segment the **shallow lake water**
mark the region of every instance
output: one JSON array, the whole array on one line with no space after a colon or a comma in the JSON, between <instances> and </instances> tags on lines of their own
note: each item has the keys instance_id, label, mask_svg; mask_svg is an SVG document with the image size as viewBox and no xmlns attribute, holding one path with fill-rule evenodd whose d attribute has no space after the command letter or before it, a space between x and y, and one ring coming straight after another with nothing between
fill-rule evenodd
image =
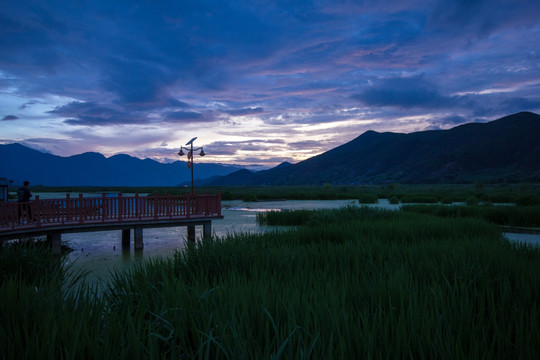
<instances>
[{"instance_id":1,"label":"shallow lake water","mask_svg":"<svg viewBox=\"0 0 540 360\"><path fill-rule=\"evenodd\" d=\"M68 261L75 270L81 269L89 272L89 280L106 278L114 269L126 269L141 261L157 257L166 257L183 248L187 239L187 227L178 227L147 229L143 230L144 247L143 251L134 251L132 240L130 249L122 249L121 242L121 230L111 231L63 234L62 238L74 251L69 254ZM357 200L292 200L257 202L246 202L238 201L222 201L222 214L225 219L212 221L212 233L220 237L236 233L256 233L280 229L278 227L260 226L256 224L256 213L273 210L314 209L325 209L338 208L351 205L359 205ZM540 235L506 233L504 235L511 241L523 242L540 247ZM378 204L373 204L369 206L391 209L399 209L400 205L392 205L385 199L379 199ZM66 196L56 193L39 193L40 198L60 198ZM202 235L202 226L196 226L196 238L200 239ZM92 197L101 196L100 194L83 194L84 197ZM70 197L78 197L78 194L71 193ZM129 196L132 194L123 194Z\"/></svg>"},{"instance_id":2,"label":"shallow lake water","mask_svg":"<svg viewBox=\"0 0 540 360\"><path fill-rule=\"evenodd\" d=\"M143 230L144 249L140 251L134 251L132 240L130 249L122 249L121 242L121 230L111 231L63 234L62 241L67 243L74 251L69 254L68 263L72 264L73 269L82 269L90 272L90 278L103 278L108 276L111 270L118 269L125 269L141 261L157 257L168 257L183 248L187 240L187 227L175 227L148 229ZM334 200L330 201L282 201L260 202L222 201L222 214L225 219L212 221L212 233L219 237L237 233L257 233L279 229L279 227L261 226L256 224L256 213L272 210L301 209L331 209L359 203L354 200ZM196 238L200 239L202 235L202 226L196 226Z\"/></svg>"}]
</instances>

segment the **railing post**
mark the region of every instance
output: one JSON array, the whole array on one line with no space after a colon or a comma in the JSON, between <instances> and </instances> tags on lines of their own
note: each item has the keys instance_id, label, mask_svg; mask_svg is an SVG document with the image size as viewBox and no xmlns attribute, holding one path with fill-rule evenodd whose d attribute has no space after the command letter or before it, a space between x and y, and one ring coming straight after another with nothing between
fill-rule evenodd
<instances>
[{"instance_id":1,"label":"railing post","mask_svg":"<svg viewBox=\"0 0 540 360\"><path fill-rule=\"evenodd\" d=\"M153 208L154 212L154 220L158 220L158 201L157 192L154 192L154 196L153 194L154 200L154 204Z\"/></svg>"},{"instance_id":2,"label":"railing post","mask_svg":"<svg viewBox=\"0 0 540 360\"><path fill-rule=\"evenodd\" d=\"M205 216L208 216L209 212L209 195L207 190L205 193L205 207L203 212Z\"/></svg>"},{"instance_id":3,"label":"railing post","mask_svg":"<svg viewBox=\"0 0 540 360\"><path fill-rule=\"evenodd\" d=\"M82 224L83 224L83 195L81 194L79 194L78 210L79 216L79 223Z\"/></svg>"},{"instance_id":4,"label":"railing post","mask_svg":"<svg viewBox=\"0 0 540 360\"><path fill-rule=\"evenodd\" d=\"M196 190L194 193L194 195L192 201L193 201L192 210L193 213L197 215L199 215L200 211L199 200L200 198Z\"/></svg>"},{"instance_id":5,"label":"railing post","mask_svg":"<svg viewBox=\"0 0 540 360\"><path fill-rule=\"evenodd\" d=\"M36 204L36 205L33 210L33 212L34 218L37 223L37 225L36 225L38 228L41 227L41 211L42 213L41 202L38 194L37 196L36 194L34 204Z\"/></svg>"},{"instance_id":6,"label":"railing post","mask_svg":"<svg viewBox=\"0 0 540 360\"><path fill-rule=\"evenodd\" d=\"M191 196L189 192L186 192L186 217L189 218L191 217L191 200L192 202Z\"/></svg>"},{"instance_id":7,"label":"railing post","mask_svg":"<svg viewBox=\"0 0 540 360\"><path fill-rule=\"evenodd\" d=\"M166 207L166 213L165 215L169 217L170 220L172 218L171 207L171 203L169 193L170 192L166 191L165 196L165 200L166 204L165 209Z\"/></svg>"},{"instance_id":8,"label":"railing post","mask_svg":"<svg viewBox=\"0 0 540 360\"><path fill-rule=\"evenodd\" d=\"M221 193L219 189L217 192L217 210L218 216L221 216Z\"/></svg>"},{"instance_id":9,"label":"railing post","mask_svg":"<svg viewBox=\"0 0 540 360\"><path fill-rule=\"evenodd\" d=\"M141 213L139 211L139 194L137 193L135 193L135 217L138 217L140 221L141 219Z\"/></svg>"},{"instance_id":10,"label":"railing post","mask_svg":"<svg viewBox=\"0 0 540 360\"><path fill-rule=\"evenodd\" d=\"M102 222L106 221L105 220L106 214L107 209L108 211L108 205L106 202L106 193L102 193L101 206L102 218Z\"/></svg>"},{"instance_id":11,"label":"railing post","mask_svg":"<svg viewBox=\"0 0 540 360\"><path fill-rule=\"evenodd\" d=\"M67 192L64 207L64 213L62 219L62 224L65 224L65 221L69 221L69 220L71 216L70 211L71 213L70 204L70 194L68 193Z\"/></svg>"},{"instance_id":12,"label":"railing post","mask_svg":"<svg viewBox=\"0 0 540 360\"><path fill-rule=\"evenodd\" d=\"M124 209L123 208L122 193L118 193L118 199L117 197L118 205L118 221L121 222L122 222L123 212Z\"/></svg>"}]
</instances>

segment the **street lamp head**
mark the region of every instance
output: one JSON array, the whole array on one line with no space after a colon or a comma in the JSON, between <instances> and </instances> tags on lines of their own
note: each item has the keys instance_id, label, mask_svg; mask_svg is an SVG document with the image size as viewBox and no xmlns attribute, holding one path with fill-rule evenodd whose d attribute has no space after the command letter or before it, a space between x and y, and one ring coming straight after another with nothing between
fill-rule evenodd
<instances>
[{"instance_id":1,"label":"street lamp head","mask_svg":"<svg viewBox=\"0 0 540 360\"><path fill-rule=\"evenodd\" d=\"M180 150L178 153L179 156L183 156L184 154L183 150L181 147Z\"/></svg>"},{"instance_id":2,"label":"street lamp head","mask_svg":"<svg viewBox=\"0 0 540 360\"><path fill-rule=\"evenodd\" d=\"M204 150L202 149L201 148L200 155L201 156L205 156Z\"/></svg>"}]
</instances>

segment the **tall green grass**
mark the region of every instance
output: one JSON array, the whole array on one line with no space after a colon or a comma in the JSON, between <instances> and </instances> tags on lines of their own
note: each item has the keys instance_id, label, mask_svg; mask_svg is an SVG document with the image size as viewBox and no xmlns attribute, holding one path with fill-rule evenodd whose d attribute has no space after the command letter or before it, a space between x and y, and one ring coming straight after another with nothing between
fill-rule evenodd
<instances>
[{"instance_id":1,"label":"tall green grass","mask_svg":"<svg viewBox=\"0 0 540 360\"><path fill-rule=\"evenodd\" d=\"M65 262L63 258L53 255L48 244L40 241L34 241L34 239L27 239L15 243L11 243L4 246L0 246L0 285L11 278L18 279L22 282L32 284L37 283L44 279L55 278L60 277L64 275L63 266Z\"/></svg>"},{"instance_id":2,"label":"tall green grass","mask_svg":"<svg viewBox=\"0 0 540 360\"><path fill-rule=\"evenodd\" d=\"M454 218L463 217L470 217L484 219L495 224L500 225L522 227L540 227L540 206L494 206L490 205L478 206L446 206L424 205L407 205L402 207L402 211L425 214L429 214L441 217L450 217Z\"/></svg>"},{"instance_id":3,"label":"tall green grass","mask_svg":"<svg viewBox=\"0 0 540 360\"><path fill-rule=\"evenodd\" d=\"M540 301L540 250L506 242L496 226L481 219L445 217L409 212L374 210L356 207L303 214L296 230L259 234L243 234L188 244L185 249L166 259L157 259L138 265L126 272L116 272L101 294L84 287L67 292L45 287L36 292L31 286L12 280L0 286L0 340L2 357L109 358L263 359L332 358L484 358L488 359L537 358L540 353Z\"/></svg>"}]
</instances>

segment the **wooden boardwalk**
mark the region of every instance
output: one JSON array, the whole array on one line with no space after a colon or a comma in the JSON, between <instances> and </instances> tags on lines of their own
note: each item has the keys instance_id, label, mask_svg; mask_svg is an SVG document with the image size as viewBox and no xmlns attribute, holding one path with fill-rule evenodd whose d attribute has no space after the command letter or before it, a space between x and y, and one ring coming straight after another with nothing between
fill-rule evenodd
<instances>
[{"instance_id":1,"label":"wooden boardwalk","mask_svg":"<svg viewBox=\"0 0 540 360\"><path fill-rule=\"evenodd\" d=\"M195 234L195 225L203 225L203 237L211 236L211 220L224 218L221 214L221 195L218 191L217 195L203 194L170 195L160 196L155 194L147 196L128 196L104 194L100 197L70 197L68 193L64 199L41 199L37 195L35 200L27 203L18 203L14 202L0 203L0 244L5 240L44 235L48 237L52 244L54 252L59 252L62 233L113 230L122 230L122 245L129 245L131 228L134 230L134 243L136 248L143 248L142 229L152 227L188 226L188 239L194 240Z\"/></svg>"}]
</instances>

